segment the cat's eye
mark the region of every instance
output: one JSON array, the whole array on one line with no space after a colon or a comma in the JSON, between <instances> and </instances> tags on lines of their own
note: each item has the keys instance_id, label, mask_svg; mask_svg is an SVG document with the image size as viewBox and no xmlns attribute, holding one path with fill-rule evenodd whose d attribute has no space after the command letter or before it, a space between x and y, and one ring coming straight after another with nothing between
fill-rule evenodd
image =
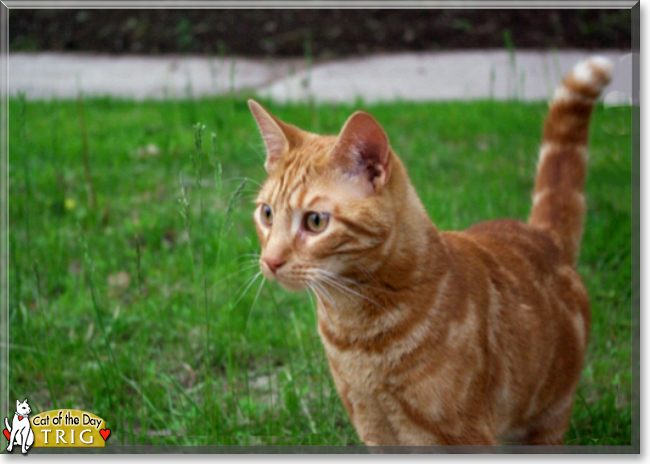
<instances>
[{"instance_id":1,"label":"cat's eye","mask_svg":"<svg viewBox=\"0 0 650 464\"><path fill-rule=\"evenodd\" d=\"M263 224L267 226L271 226L273 223L273 214L272 210L270 206L266 204L263 204L260 209L260 218Z\"/></svg>"},{"instance_id":2,"label":"cat's eye","mask_svg":"<svg viewBox=\"0 0 650 464\"><path fill-rule=\"evenodd\" d=\"M319 233L323 231L327 227L329 220L329 215L325 213L308 212L305 216L304 226L307 230L315 233Z\"/></svg>"}]
</instances>

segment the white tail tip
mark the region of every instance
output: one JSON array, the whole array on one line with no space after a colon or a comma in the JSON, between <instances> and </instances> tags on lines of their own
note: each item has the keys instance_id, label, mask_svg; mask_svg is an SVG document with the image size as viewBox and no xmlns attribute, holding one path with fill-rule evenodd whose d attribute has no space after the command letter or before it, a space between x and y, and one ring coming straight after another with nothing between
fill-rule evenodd
<instances>
[{"instance_id":1,"label":"white tail tip","mask_svg":"<svg viewBox=\"0 0 650 464\"><path fill-rule=\"evenodd\" d=\"M572 77L579 82L593 87L598 90L600 90L609 83L614 66L611 60L601 56L594 56L580 62L573 68Z\"/></svg>"}]
</instances>

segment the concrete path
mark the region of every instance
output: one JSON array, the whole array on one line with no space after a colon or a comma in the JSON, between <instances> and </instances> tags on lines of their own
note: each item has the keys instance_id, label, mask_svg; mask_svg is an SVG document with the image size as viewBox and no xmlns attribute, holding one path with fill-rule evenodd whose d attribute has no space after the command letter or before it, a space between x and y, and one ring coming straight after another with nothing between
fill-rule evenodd
<instances>
[{"instance_id":1,"label":"concrete path","mask_svg":"<svg viewBox=\"0 0 650 464\"><path fill-rule=\"evenodd\" d=\"M584 51L540 52L521 52L511 55L504 51L469 51L465 52L414 53L376 56L327 62L307 67L304 60L255 60L239 58L168 57L113 56L84 54L26 53L11 53L9 59L9 92L13 95L24 91L28 99L59 98L75 98L80 89L87 96L109 95L140 100L213 95L246 89L281 102L302 100L311 98L319 102L348 102L360 98L366 101L404 101L493 99L547 100L561 76L579 60L592 54ZM617 64L613 81L606 92L605 101L613 103L629 103L632 85L632 57L619 51L598 52Z\"/></svg>"}]
</instances>

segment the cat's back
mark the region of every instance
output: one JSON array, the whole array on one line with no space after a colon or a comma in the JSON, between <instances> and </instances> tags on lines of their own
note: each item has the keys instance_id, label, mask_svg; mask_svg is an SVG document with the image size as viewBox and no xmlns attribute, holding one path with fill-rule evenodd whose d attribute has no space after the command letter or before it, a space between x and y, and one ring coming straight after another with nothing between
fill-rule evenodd
<instances>
[{"instance_id":1,"label":"cat's back","mask_svg":"<svg viewBox=\"0 0 650 464\"><path fill-rule=\"evenodd\" d=\"M462 232L447 232L442 234L460 273L470 273L474 286L473 292L483 293L488 304L482 309L488 325L488 351L492 360L492 371L490 375L494 383L496 413L501 434L508 435L510 430L532 419L548 406L564 398L570 398L579 375L590 326L590 303L584 284L571 262L547 234L523 222L504 219L479 223ZM513 357L505 355L515 347L517 355ZM532 396L525 394L513 394L517 392L535 392ZM539 386L539 379L545 379Z\"/></svg>"},{"instance_id":2,"label":"cat's back","mask_svg":"<svg viewBox=\"0 0 650 464\"><path fill-rule=\"evenodd\" d=\"M463 231L441 233L457 265L462 272L475 273L473 281L477 283L482 282L477 274L483 274L485 286L488 290L518 302L539 301L540 297L574 305L578 299L579 305L584 312L589 308L585 287L573 263L546 232L523 222L510 219L501 219L478 223Z\"/></svg>"},{"instance_id":3,"label":"cat's back","mask_svg":"<svg viewBox=\"0 0 650 464\"><path fill-rule=\"evenodd\" d=\"M478 223L460 233L474 241L480 246L504 258L516 255L532 264L539 272L551 272L554 267L571 264L556 244L547 233L523 222L511 219L500 219Z\"/></svg>"},{"instance_id":4,"label":"cat's back","mask_svg":"<svg viewBox=\"0 0 650 464\"><path fill-rule=\"evenodd\" d=\"M558 267L568 266L572 265L547 233L520 221L509 219L500 219L478 223L463 231L444 232L441 234L454 255L460 260L460 264L472 262L491 271L501 269L510 273L515 273L521 278L540 279L545 275L554 273Z\"/></svg>"}]
</instances>

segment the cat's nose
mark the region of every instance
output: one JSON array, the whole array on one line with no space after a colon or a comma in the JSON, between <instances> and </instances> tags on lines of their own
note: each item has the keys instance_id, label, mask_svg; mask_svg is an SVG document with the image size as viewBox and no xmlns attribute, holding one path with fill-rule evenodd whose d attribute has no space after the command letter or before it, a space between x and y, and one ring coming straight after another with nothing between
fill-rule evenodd
<instances>
[{"instance_id":1,"label":"cat's nose","mask_svg":"<svg viewBox=\"0 0 650 464\"><path fill-rule=\"evenodd\" d=\"M286 262L283 258L271 257L264 257L263 260L270 270L275 274L278 269L286 263Z\"/></svg>"}]
</instances>

